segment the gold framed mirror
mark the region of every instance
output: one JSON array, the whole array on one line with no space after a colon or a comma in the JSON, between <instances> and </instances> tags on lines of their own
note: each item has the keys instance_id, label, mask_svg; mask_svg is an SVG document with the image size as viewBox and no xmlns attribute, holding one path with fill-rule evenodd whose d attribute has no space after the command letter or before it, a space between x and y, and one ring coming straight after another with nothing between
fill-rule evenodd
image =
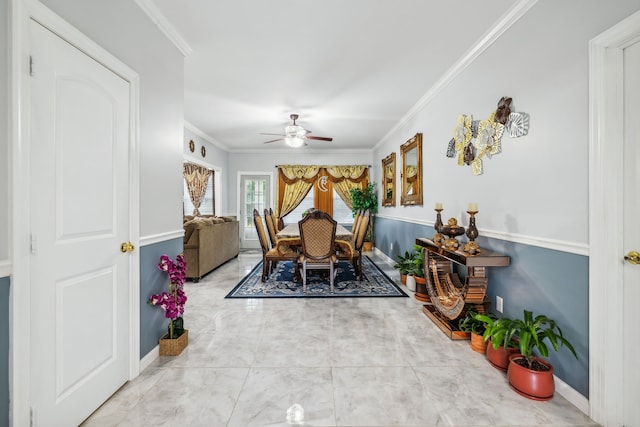
<instances>
[{"instance_id":1,"label":"gold framed mirror","mask_svg":"<svg viewBox=\"0 0 640 427\"><path fill-rule=\"evenodd\" d=\"M393 152L382 160L382 190L383 188L382 206L395 206L396 192L396 153Z\"/></svg>"},{"instance_id":2,"label":"gold framed mirror","mask_svg":"<svg viewBox=\"0 0 640 427\"><path fill-rule=\"evenodd\" d=\"M400 147L402 159L401 184L401 205L423 205L422 182L422 133L416 133L416 135L410 139Z\"/></svg>"}]
</instances>

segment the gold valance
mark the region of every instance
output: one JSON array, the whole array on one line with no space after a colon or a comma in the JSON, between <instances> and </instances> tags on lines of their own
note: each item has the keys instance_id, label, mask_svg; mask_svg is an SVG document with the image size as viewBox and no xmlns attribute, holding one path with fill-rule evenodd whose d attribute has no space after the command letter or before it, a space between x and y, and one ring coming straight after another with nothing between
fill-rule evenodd
<instances>
[{"instance_id":1,"label":"gold valance","mask_svg":"<svg viewBox=\"0 0 640 427\"><path fill-rule=\"evenodd\" d=\"M311 165L282 165L278 167L285 177L290 180L297 180L304 179L308 180L313 178L319 173L321 166Z\"/></svg>"},{"instance_id":2,"label":"gold valance","mask_svg":"<svg viewBox=\"0 0 640 427\"><path fill-rule=\"evenodd\" d=\"M349 179L353 181L358 181L365 173L368 169L368 166L364 165L349 165L347 166L327 166L326 169L327 173L332 177L338 179Z\"/></svg>"}]
</instances>

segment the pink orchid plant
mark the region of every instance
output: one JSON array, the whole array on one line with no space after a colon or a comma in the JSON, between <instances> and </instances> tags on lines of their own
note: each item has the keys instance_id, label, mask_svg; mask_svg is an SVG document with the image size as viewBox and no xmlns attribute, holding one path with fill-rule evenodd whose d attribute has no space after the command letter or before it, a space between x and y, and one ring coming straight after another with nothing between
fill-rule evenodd
<instances>
[{"instance_id":1,"label":"pink orchid plant","mask_svg":"<svg viewBox=\"0 0 640 427\"><path fill-rule=\"evenodd\" d=\"M182 254L178 255L175 262L165 254L160 257L160 261L157 265L158 269L167 273L169 277L169 292L164 292L150 296L149 301L151 305L158 306L164 310L165 317L170 319L169 328L169 338L174 339L174 331L181 335L183 322L182 317L187 297L184 291L184 285L186 278L186 263Z\"/></svg>"}]
</instances>

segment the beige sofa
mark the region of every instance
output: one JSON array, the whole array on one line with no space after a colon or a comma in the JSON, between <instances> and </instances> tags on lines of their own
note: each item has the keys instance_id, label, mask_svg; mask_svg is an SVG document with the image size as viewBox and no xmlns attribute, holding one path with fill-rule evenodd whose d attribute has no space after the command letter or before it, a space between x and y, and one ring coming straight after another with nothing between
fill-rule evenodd
<instances>
[{"instance_id":1,"label":"beige sofa","mask_svg":"<svg viewBox=\"0 0 640 427\"><path fill-rule=\"evenodd\" d=\"M185 231L183 249L186 265L186 275L188 279L192 279L197 282L203 276L227 261L239 255L239 221L234 217L220 217L204 216L195 218L186 216L183 226Z\"/></svg>"}]
</instances>

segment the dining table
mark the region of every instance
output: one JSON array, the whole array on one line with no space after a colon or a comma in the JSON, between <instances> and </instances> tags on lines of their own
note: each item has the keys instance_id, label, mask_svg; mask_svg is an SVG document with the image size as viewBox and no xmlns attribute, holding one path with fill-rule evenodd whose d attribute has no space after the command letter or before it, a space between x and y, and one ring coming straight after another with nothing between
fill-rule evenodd
<instances>
[{"instance_id":1,"label":"dining table","mask_svg":"<svg viewBox=\"0 0 640 427\"><path fill-rule=\"evenodd\" d=\"M296 239L294 238L300 239L300 234L299 227L298 223L293 223L287 225L275 235L277 239L285 238ZM352 234L350 230L339 224L337 224L336 229L336 240L341 240L345 241L352 242Z\"/></svg>"}]
</instances>

